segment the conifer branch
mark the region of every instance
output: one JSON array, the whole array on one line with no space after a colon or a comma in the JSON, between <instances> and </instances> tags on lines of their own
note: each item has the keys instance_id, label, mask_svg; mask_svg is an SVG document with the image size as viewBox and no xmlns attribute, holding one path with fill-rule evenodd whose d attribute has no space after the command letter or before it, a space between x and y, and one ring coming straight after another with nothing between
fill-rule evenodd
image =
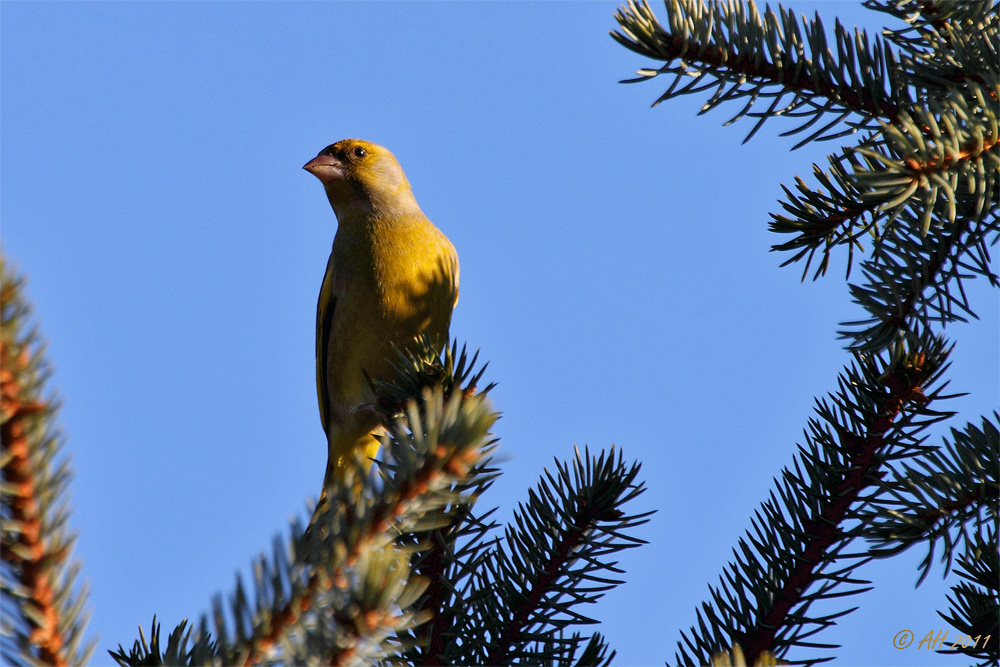
<instances>
[{"instance_id":1,"label":"conifer branch","mask_svg":"<svg viewBox=\"0 0 1000 667\"><path fill-rule=\"evenodd\" d=\"M30 460L30 445L26 436L25 418L45 413L49 407L43 403L18 400L23 391L18 377L27 371L28 356L25 352L12 359L7 345L0 344L0 407L4 420L0 427L0 439L5 445L3 473L4 487L8 490L5 499L11 511L4 521L20 536L4 545L3 561L20 574L17 578L23 593L22 603L26 622L33 626L25 639L37 649L39 661L63 667L68 664L63 655L64 638L58 627L59 611L54 607L55 593L51 584L51 566L63 563L67 554L63 547L50 554L43 541L41 509L43 503L35 495L44 486L38 483L36 472ZM11 584L5 581L5 590Z\"/></svg>"},{"instance_id":2,"label":"conifer branch","mask_svg":"<svg viewBox=\"0 0 1000 667\"><path fill-rule=\"evenodd\" d=\"M901 113L895 125L883 125L881 134L865 139L857 149L847 149L842 155L830 156L830 169L825 172L814 165L814 174L821 187L815 189L797 177L795 194L785 187L786 199L782 206L788 215L772 215L771 231L798 234L792 241L774 246L774 250L798 252L782 266L807 258L803 278L815 253L821 250L823 259L814 277L825 274L833 247L849 243L848 273L855 248L859 249L862 234L873 237L872 262L879 262L898 250L912 256L920 253L932 226L945 228L946 237L958 244L954 256L967 256L969 248L975 248L982 259L931 283L935 285L933 299L949 292L952 280L979 274L997 285L997 276L990 270L988 245L995 243L1000 233L997 222L1000 209L1000 189L997 176L1000 169L1000 137L997 115L983 89L972 88L968 98L943 104L932 102L912 113ZM934 278L934 272L915 264L909 274Z\"/></svg>"},{"instance_id":3,"label":"conifer branch","mask_svg":"<svg viewBox=\"0 0 1000 667\"><path fill-rule=\"evenodd\" d=\"M147 665L151 666L166 665L170 666L185 665L214 665L225 664L219 657L218 648L213 642L204 640L209 634L202 628L202 639L195 641L192 648L188 649L188 642L192 640L193 627L185 619L169 634L166 648L161 643L161 626L154 615L150 627L150 638L147 642L141 623L138 628L139 636L128 655L120 645L118 652L108 651L119 665Z\"/></svg>"},{"instance_id":4,"label":"conifer branch","mask_svg":"<svg viewBox=\"0 0 1000 667\"><path fill-rule=\"evenodd\" d=\"M464 594L469 589L474 576L495 540L487 538L498 525L488 519L495 511L495 507L482 516L475 514L471 503L455 508L446 519L448 525L425 534L417 533L401 536L398 543L411 544L421 549L414 555L413 570L427 581L427 593L413 609L431 611L428 621L418 629L418 633L407 639L414 647L406 656L412 664L429 665L451 664L447 657L450 644L455 637L465 610ZM474 471L471 477L475 486L461 489L462 493L474 499L479 498L492 485L496 472L493 468Z\"/></svg>"},{"instance_id":5,"label":"conifer branch","mask_svg":"<svg viewBox=\"0 0 1000 667\"><path fill-rule=\"evenodd\" d=\"M481 397L466 398L456 391L446 405L442 390L424 389L421 405L408 404L405 417L395 419L387 446L393 467L371 500L356 498L354 485L348 480L330 495L329 505L314 518L314 525L322 527L312 545L305 537L304 550L315 569L300 599L312 601L315 596L332 587L349 596L335 605L334 626L342 631L331 637L334 650L325 656L331 664L346 664L378 658L380 653L363 653L427 617L408 611L423 591L426 583L410 578L409 557L393 545L396 535L419 528L420 522L450 505L468 501L452 489L463 481L490 451L485 436L495 416ZM276 640L294 629L301 632L302 614L293 612L282 617L282 627L275 625L258 641L251 639L239 664L256 664ZM385 579L384 572L391 571L393 576ZM363 466L358 460L358 475ZM354 580L362 582L360 590Z\"/></svg>"},{"instance_id":6,"label":"conifer branch","mask_svg":"<svg viewBox=\"0 0 1000 667\"><path fill-rule=\"evenodd\" d=\"M557 581L569 564L577 558L576 554L584 545L585 535L601 522L616 518L603 509L589 506L583 502L567 523L569 530L560 535L551 546L548 559L520 593L520 601L511 609L512 617L492 646L487 658L487 664L504 664L512 646L520 642L529 625L529 621L539 608L546 596L551 594ZM586 622L594 622L582 617L577 618Z\"/></svg>"},{"instance_id":7,"label":"conifer branch","mask_svg":"<svg viewBox=\"0 0 1000 667\"><path fill-rule=\"evenodd\" d=\"M484 464L471 470L467 481L454 487L453 492L469 501L445 507L436 517L428 517L430 529L401 533L396 544L413 550L412 565L414 572L427 583L427 591L413 607L414 611L425 611L428 619L414 632L405 633L402 642L411 647L403 653L403 658L414 664L432 665L447 664L447 655L460 618L466 614L464 594L493 540L488 540L489 533L498 526L489 519L495 508L479 516L472 504L489 489L500 471ZM477 369L478 351L470 357L465 346L459 351L457 344L445 349L442 359L429 340L422 338L410 352L397 351L397 359L393 366L395 382L373 381L373 389L378 396L380 409L387 420L400 412L399 406L407 397L419 394L421 387L431 383L440 383L447 396L457 390L467 397L474 395L486 369L486 363ZM493 387L492 382L480 391L485 396ZM486 447L493 448L497 441L491 441Z\"/></svg>"},{"instance_id":8,"label":"conifer branch","mask_svg":"<svg viewBox=\"0 0 1000 667\"><path fill-rule=\"evenodd\" d=\"M1000 229L998 218L981 225L958 224L948 227L936 227L925 237L921 237L919 230L897 231L893 243L885 247L879 255L861 263L865 283L849 285L853 301L867 311L867 318L843 323L839 336L849 341L849 347L856 350L873 351L885 348L898 339L919 339L920 331L956 321L966 321L965 315L976 317L966 297L963 282L980 269L985 270L992 283L999 284L989 268L989 253L987 247ZM977 252L981 259L974 265Z\"/></svg>"},{"instance_id":9,"label":"conifer branch","mask_svg":"<svg viewBox=\"0 0 1000 667\"><path fill-rule=\"evenodd\" d=\"M1000 431L989 419L983 418L981 427L971 424L961 431L952 428L952 437L943 447L927 451L899 469L890 466L889 474L881 484L883 491L882 497L865 511L862 521L868 526L866 535L873 545L869 551L874 557L890 557L921 543L927 544L927 553L920 565L919 585L929 573L938 543L944 543L941 558L946 574L950 571L955 552L961 545L966 553L974 551L976 542L1000 516L1000 473L994 464L1000 449ZM1000 420L1000 414L994 413L994 420Z\"/></svg>"},{"instance_id":10,"label":"conifer branch","mask_svg":"<svg viewBox=\"0 0 1000 667\"><path fill-rule=\"evenodd\" d=\"M623 81L631 84L669 73L675 79L653 106L667 99L716 87L717 91L702 108L702 114L729 99L749 98L742 110L727 125L746 115L759 119L745 140L749 140L768 117L809 115L810 120L787 135L807 129L828 112L837 114L836 119L799 143L797 147L815 139L840 137L844 132L832 132L834 126L848 120L851 132L873 126L874 118L893 123L898 114L903 87L894 79L895 55L878 37L870 40L865 32L848 33L837 21L834 31L836 56L831 48L818 15L811 21L798 19L792 11L779 7L777 14L767 8L762 14L754 3L683 0L666 0L667 26L661 24L646 1L631 0L614 15L621 29L610 34L618 43L641 55L666 62L660 69L640 69L638 78ZM766 112L750 112L760 98L774 98ZM693 82L678 89L682 79L693 77ZM782 105L782 99L788 95L792 100ZM882 86L887 81L889 93ZM712 81L701 84L706 77Z\"/></svg>"},{"instance_id":11,"label":"conifer branch","mask_svg":"<svg viewBox=\"0 0 1000 667\"><path fill-rule=\"evenodd\" d=\"M890 14L916 27L929 26L939 32L943 32L949 20L958 20L972 18L982 13L969 5L986 3L972 3L950 0L864 0L863 5L868 8Z\"/></svg>"},{"instance_id":12,"label":"conifer branch","mask_svg":"<svg viewBox=\"0 0 1000 667\"><path fill-rule=\"evenodd\" d=\"M939 225L965 219L965 224L989 226L996 243L998 194L996 173L1000 167L996 105L999 96L1000 22L996 7L984 2L969 10L954 2L869 3L911 21L910 29L885 33L903 54L899 57L877 37L869 49L867 37L855 31L853 39L838 23L835 27L836 56L830 51L820 19L799 22L790 10L760 11L753 2L705 3L695 0L666 0L667 27L660 23L646 2L620 9L616 17L623 31L612 36L632 51L667 62L659 70L640 70L640 81L668 72L676 78L658 102L682 94L703 91L717 84L700 82L707 77L719 83L702 112L730 99L749 97L746 106L729 123L747 115L760 118L746 139L751 138L766 118L783 115L809 119L790 134L810 128L828 111L839 116L798 143L834 138L861 129L873 130L858 146L830 156L829 172L814 166L818 189L796 178L796 194L786 187L785 215L772 215L772 231L798 234L794 240L775 245L774 250L795 251L788 263L805 260L804 279L815 256L820 255L814 279L828 271L831 250L840 245L849 245L848 272L863 235L871 235L877 251L901 222L915 225L926 236L933 218ZM987 260L975 262L974 271L995 283L984 240L976 251ZM766 112L750 112L759 98L775 98ZM788 95L793 100L782 107L779 101ZM692 82L678 88L684 78Z\"/></svg>"},{"instance_id":13,"label":"conifer branch","mask_svg":"<svg viewBox=\"0 0 1000 667\"><path fill-rule=\"evenodd\" d=\"M907 22L908 29L886 31L886 38L898 47L900 68L907 80L918 90L931 91L936 98L939 94L952 95L970 83L992 91L991 98L997 101L995 68L1000 59L994 35L997 21L996 6L989 1L971 2L964 0L865 0L864 4L867 8L887 13Z\"/></svg>"},{"instance_id":14,"label":"conifer branch","mask_svg":"<svg viewBox=\"0 0 1000 667\"><path fill-rule=\"evenodd\" d=\"M833 648L805 641L850 610L819 617L807 611L815 601L867 591L866 583L851 576L858 560L839 563L847 546L862 533L857 511L877 495L880 472L887 461L909 457L921 451L919 433L950 415L931 410L932 401L944 398L938 385L949 352L943 341L928 336L911 354L900 344L889 357L856 355L856 362L840 379L840 391L819 402L803 447L793 466L785 470L778 491L758 511L751 530L735 552L736 561L729 565L719 588L711 588L712 604L705 603L697 615L700 623L678 645L678 664L706 664L712 655L735 643L742 647L749 665L768 653L782 657L790 647Z\"/></svg>"},{"instance_id":15,"label":"conifer branch","mask_svg":"<svg viewBox=\"0 0 1000 667\"><path fill-rule=\"evenodd\" d=\"M875 477L887 444L887 434L902 411L913 403L922 404L930 400L924 395L925 382L935 376L922 367L926 359L922 354L887 370L881 377L884 378L880 393L886 392L876 404L874 419L867 428L859 433L839 428L840 446L847 454L843 463L847 472L826 499L817 515L803 522L800 531L806 538L792 568L788 573L781 587L774 591L772 606L753 630L736 635L738 640L752 662L764 652L773 650L778 631L786 625L791 610L802 602L805 593L815 582L816 570L823 565L836 542L843 539L844 532L841 526L850 515L850 511Z\"/></svg>"},{"instance_id":16,"label":"conifer branch","mask_svg":"<svg viewBox=\"0 0 1000 667\"><path fill-rule=\"evenodd\" d=\"M997 547L998 541L998 529L995 516L993 523L985 529L958 559L958 574L962 581L952 587L952 594L947 597L951 606L947 614L939 612L940 616L955 628L965 639L954 643L955 649L948 648L939 653L966 655L980 660L979 667L996 666L1000 661L1000 642L994 641L1000 632L1000 552Z\"/></svg>"},{"instance_id":17,"label":"conifer branch","mask_svg":"<svg viewBox=\"0 0 1000 667\"><path fill-rule=\"evenodd\" d=\"M88 615L84 610L87 597L86 587L74 592L74 583L80 565L68 563L75 537L65 532L69 514L65 496L70 476L68 461L57 462L63 442L55 424L58 407L56 400L44 389L50 371L36 333L29 329L30 308L23 294L23 282L0 256L0 416L2 527L0 531L0 586L5 614L2 624L2 660L8 664L76 665L88 661L94 645L81 645Z\"/></svg>"},{"instance_id":18,"label":"conifer branch","mask_svg":"<svg viewBox=\"0 0 1000 667\"><path fill-rule=\"evenodd\" d=\"M508 527L505 539L484 562L470 599L477 601L478 630L467 623L460 638L469 646L464 663L489 664L535 663L541 660L572 665L581 639L578 633L566 638L563 631L571 625L596 623L573 608L579 604L596 602L606 591L621 583L618 579L597 574L603 570L614 574L622 571L604 559L615 552L641 545L645 541L626 535L623 531L645 523L651 512L626 516L620 507L643 492L644 486L635 482L640 464L625 465L621 452L591 456L589 450L577 455L571 466L557 461L555 475L549 471L515 514L514 527ZM595 651L603 655L602 641L593 639L584 652ZM491 628L491 636L485 639L481 634L481 627Z\"/></svg>"},{"instance_id":19,"label":"conifer branch","mask_svg":"<svg viewBox=\"0 0 1000 667\"><path fill-rule=\"evenodd\" d=\"M1000 136L996 101L1000 98L1000 13L995 3L962 3L951 0L868 0L867 5L906 20L909 26L870 41L855 30L853 41L838 22L833 30L834 56L819 19L799 23L789 10L759 11L753 1L709 2L666 0L666 28L644 2L621 9L616 17L623 31L613 37L631 50L666 63L662 68L639 70L639 82L668 72L675 77L659 101L716 87L702 113L730 99L747 98L746 105L729 123L745 115L759 117L748 140L768 117L787 115L807 119L791 133L812 129L827 112L839 115L795 145L868 130L857 145L828 156L828 169L813 166L818 188L797 177L795 189L785 187L784 215L772 215L771 230L795 237L773 248L794 253L783 265L804 260L803 279L818 256L815 278L826 273L834 247L848 247L847 273L867 236L873 245L861 265L864 281L849 290L867 316L841 331L858 363L841 378L839 393L820 403L799 457L757 516L709 603L698 612L698 625L679 645L678 661L703 664L729 645L738 648L750 665L770 653L781 657L792 646L824 648L805 640L851 610L820 616L806 612L813 601L861 592L867 583L853 578L853 567L880 552L846 555L845 546L864 534L865 516L883 519L876 532L894 553L919 540L944 538L947 557L951 558L955 525L976 524L975 540L983 540L982 510L996 518L995 475L981 475L971 462L975 453L995 468L998 448L982 436L948 472L894 487L881 482L894 461L915 457L932 471L952 462L932 456L918 433L950 415L932 410L944 387L932 388L943 372L948 349L933 327L975 316L962 282L978 274L997 287L1000 281L990 266L989 247L1000 239ZM906 514L887 520L894 501L905 504ZM764 98L774 98L767 111L751 111ZM927 495L924 505L904 494Z\"/></svg>"}]
</instances>

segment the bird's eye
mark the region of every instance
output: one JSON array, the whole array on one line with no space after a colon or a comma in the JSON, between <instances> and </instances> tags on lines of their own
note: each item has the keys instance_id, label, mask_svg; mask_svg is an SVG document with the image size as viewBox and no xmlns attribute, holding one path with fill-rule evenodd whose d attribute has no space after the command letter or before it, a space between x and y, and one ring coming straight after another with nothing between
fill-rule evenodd
<instances>
[{"instance_id":1,"label":"bird's eye","mask_svg":"<svg viewBox=\"0 0 1000 667\"><path fill-rule=\"evenodd\" d=\"M366 156L367 152L363 147L357 146L353 150L354 156L358 158L362 158Z\"/></svg>"}]
</instances>

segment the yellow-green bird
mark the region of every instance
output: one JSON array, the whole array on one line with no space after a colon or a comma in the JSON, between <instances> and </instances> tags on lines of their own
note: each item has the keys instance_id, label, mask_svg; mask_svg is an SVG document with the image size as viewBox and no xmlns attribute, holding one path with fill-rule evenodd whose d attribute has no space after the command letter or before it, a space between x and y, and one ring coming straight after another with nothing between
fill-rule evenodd
<instances>
[{"instance_id":1,"label":"yellow-green bird","mask_svg":"<svg viewBox=\"0 0 1000 667\"><path fill-rule=\"evenodd\" d=\"M459 269L457 253L451 242L420 210L402 168L388 149L359 139L344 139L325 148L303 167L322 182L338 223L318 300L316 330L317 389L321 421L328 440L328 461L324 488L341 477L358 450L370 459L378 453L380 426L372 405L375 398L366 376L391 379L390 361L396 357L393 346L404 349L422 332L438 347L447 344L452 311L458 297Z\"/></svg>"}]
</instances>

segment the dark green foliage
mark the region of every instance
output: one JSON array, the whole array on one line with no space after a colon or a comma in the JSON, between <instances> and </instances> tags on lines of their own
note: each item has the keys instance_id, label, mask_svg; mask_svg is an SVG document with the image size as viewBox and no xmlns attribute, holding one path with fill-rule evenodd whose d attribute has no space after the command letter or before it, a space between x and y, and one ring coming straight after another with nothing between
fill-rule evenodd
<instances>
[{"instance_id":1,"label":"dark green foliage","mask_svg":"<svg viewBox=\"0 0 1000 667\"><path fill-rule=\"evenodd\" d=\"M676 658L678 664L708 664L713 654L736 641L750 656L766 651L782 657L792 648L833 649L832 645L816 643L812 636L852 609L823 614L810 611L813 603L869 590L868 583L853 574L863 560L849 555L848 546L866 530L859 510L878 498L880 472L888 462L909 459L925 451L922 433L931 425L951 415L927 407L943 397L941 375L945 371L948 348L940 340L927 340L921 347L928 352L917 359L900 346L892 353L874 356L856 355L855 363L839 377L839 391L816 403L816 416L810 420L805 441L792 465L783 471L776 488L752 521L752 529L739 544L719 586L711 589L712 604L704 603L698 613L698 626L683 634Z\"/></svg>"},{"instance_id":2,"label":"dark green foliage","mask_svg":"<svg viewBox=\"0 0 1000 667\"><path fill-rule=\"evenodd\" d=\"M1000 644L997 640L1000 629L1000 555L997 548L997 526L995 520L982 536L977 536L976 542L959 559L958 574L962 580L952 588L952 594L949 598L951 608L947 614L938 613L962 635L969 641L961 641L954 651L945 650L941 653L960 653L981 660L978 664L984 667L1000 663Z\"/></svg>"},{"instance_id":3,"label":"dark green foliage","mask_svg":"<svg viewBox=\"0 0 1000 667\"><path fill-rule=\"evenodd\" d=\"M738 100L745 104L726 124L748 117L758 119L744 141L751 139L767 119L778 117L804 119L784 136L811 130L797 146L819 139L834 139L861 129L875 129L878 118L893 118L898 111L898 95L904 86L897 80L893 54L886 51L880 40L870 39L866 32L849 31L836 21L832 45L818 14L812 21L798 18L792 10L760 11L754 4L686 1L667 4L667 22L662 25L646 1L631 1L615 15L621 31L611 33L615 40L636 53L664 63L661 67L639 69L638 77L624 82L635 83L666 75L671 79L667 91L654 101L654 106L679 95L713 91L700 113L705 113L726 102Z\"/></svg>"},{"instance_id":4,"label":"dark green foliage","mask_svg":"<svg viewBox=\"0 0 1000 667\"><path fill-rule=\"evenodd\" d=\"M426 336L420 336L409 351L396 350L396 359L390 365L397 378L393 382L368 378L373 390L379 398L379 407L386 420L390 420L402 414L402 407L408 399L419 395L423 388L440 384L445 395L449 396L457 389L466 393L477 391L485 395L495 386L493 382L482 389L478 387L488 365L477 366L479 351L470 358L464 345L460 352L456 342L442 351L436 349Z\"/></svg>"},{"instance_id":5,"label":"dark green foliage","mask_svg":"<svg viewBox=\"0 0 1000 667\"><path fill-rule=\"evenodd\" d=\"M567 636L564 630L575 625L597 623L578 610L581 604L592 603L622 581L612 576L623 572L607 559L622 550L641 545L643 541L625 534L628 530L645 522L649 513L627 516L619 508L643 492L643 486L636 483L639 464L626 465L620 453L593 455L578 452L571 466L556 461L556 474L547 471L536 489L529 492L529 501L520 505L502 543L498 544L475 574L469 596L472 605L446 655L448 664L578 664L579 660L611 660L601 640L591 637L582 657L579 653L584 639L576 634Z\"/></svg>"},{"instance_id":6,"label":"dark green foliage","mask_svg":"<svg viewBox=\"0 0 1000 667\"><path fill-rule=\"evenodd\" d=\"M662 23L647 3L630 2L615 15L621 29L611 35L629 49L663 64L641 69L631 83L667 76L668 88L653 104L681 95L710 91L702 113L735 99L744 105L729 122L755 117L748 140L768 118L791 117L795 126L782 135L804 134L795 149L811 141L858 137L828 156L828 167L812 166L814 184L796 176L769 228L790 238L772 249L791 254L784 264L803 263L803 277L826 275L836 248L846 247L847 277L859 254L861 280L848 286L862 313L839 332L856 360L841 376L839 392L819 403L798 456L762 507L720 583L679 646L678 661L700 663L738 643L750 664L770 653L785 657L793 649L816 648L823 657L810 659L800 649L793 654L804 663L830 659L834 647L805 641L851 608L822 614L809 610L811 602L867 591L867 583L853 576L857 567L871 557L888 557L920 542L928 545L919 580L927 575L939 545L946 574L957 553L967 582L955 587L950 621L958 630L983 629L982 618L996 619L997 479L1000 457L996 425L969 426L941 450L925 444L925 428L952 415L936 405L944 397L942 375L950 346L936 331L950 323L976 317L964 287L969 278L984 277L996 288L1000 281L991 268L989 248L1000 240L1000 12L996 3L949 0L867 0L865 6L906 22L873 38L835 22L832 28L783 8L759 10L752 2L668 0ZM850 554L845 547L861 535L871 540L869 550Z\"/></svg>"},{"instance_id":7,"label":"dark green foliage","mask_svg":"<svg viewBox=\"0 0 1000 667\"><path fill-rule=\"evenodd\" d=\"M161 627L154 616L150 626L150 639L148 643L141 626L139 628L140 638L135 641L132 648L127 654L120 644L118 651L109 653L118 663L142 667L164 665L218 664L216 656L217 646L207 641L197 641L188 649L188 645L191 639L192 628L186 620L181 622L169 636L165 649L160 646Z\"/></svg>"},{"instance_id":8,"label":"dark green foliage","mask_svg":"<svg viewBox=\"0 0 1000 667\"><path fill-rule=\"evenodd\" d=\"M956 550L976 554L979 543L988 531L995 531L1000 517L1000 470L994 465L1000 445L1000 435L995 424L984 417L981 428L970 424L962 432L952 428L952 441L946 440L943 447L922 452L899 468L889 466L891 473L881 485L884 491L878 504L866 509L862 518L866 528L866 535L873 543L870 553L878 557L888 557L922 543L927 549L927 554L921 563L918 583L923 581L933 565L936 547L941 546L941 558L946 573L950 570Z\"/></svg>"}]
</instances>

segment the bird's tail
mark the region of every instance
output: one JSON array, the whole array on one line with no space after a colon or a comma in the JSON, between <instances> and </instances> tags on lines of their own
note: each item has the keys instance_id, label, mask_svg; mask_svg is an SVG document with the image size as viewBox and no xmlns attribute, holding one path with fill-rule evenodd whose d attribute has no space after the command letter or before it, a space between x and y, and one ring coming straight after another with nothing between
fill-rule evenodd
<instances>
[{"instance_id":1,"label":"bird's tail","mask_svg":"<svg viewBox=\"0 0 1000 667\"><path fill-rule=\"evenodd\" d=\"M356 452L361 454L365 462L365 473L369 470L381 444L377 437L381 430L359 434L349 432L335 426L331 426L328 436L328 459L323 488L325 492L330 485L342 483L347 471L352 469Z\"/></svg>"},{"instance_id":2,"label":"bird's tail","mask_svg":"<svg viewBox=\"0 0 1000 667\"><path fill-rule=\"evenodd\" d=\"M347 433L334 425L328 434L328 459L323 488L306 532L306 539L309 540L309 534L316 530L318 518L326 512L332 490L346 483L347 472L354 468L355 452L361 453L365 461L364 472L368 473L381 445L376 436L382 429L360 435ZM362 491L363 480L356 476L351 483L355 494L360 495Z\"/></svg>"}]
</instances>

